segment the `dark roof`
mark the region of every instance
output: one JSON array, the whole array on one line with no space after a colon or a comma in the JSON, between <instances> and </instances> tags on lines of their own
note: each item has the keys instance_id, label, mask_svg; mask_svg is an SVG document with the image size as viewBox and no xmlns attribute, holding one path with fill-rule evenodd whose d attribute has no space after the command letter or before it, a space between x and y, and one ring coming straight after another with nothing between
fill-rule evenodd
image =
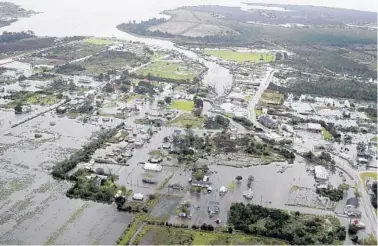
<instances>
[{"instance_id":1,"label":"dark roof","mask_svg":"<svg viewBox=\"0 0 378 246\"><path fill-rule=\"evenodd\" d=\"M358 199L356 197L352 197L350 198L346 201L346 205L352 205L356 207L358 206Z\"/></svg>"},{"instance_id":2,"label":"dark roof","mask_svg":"<svg viewBox=\"0 0 378 246\"><path fill-rule=\"evenodd\" d=\"M269 125L274 127L274 125L275 127L277 123L272 119L269 117L263 115L258 118L258 120L263 124Z\"/></svg>"}]
</instances>

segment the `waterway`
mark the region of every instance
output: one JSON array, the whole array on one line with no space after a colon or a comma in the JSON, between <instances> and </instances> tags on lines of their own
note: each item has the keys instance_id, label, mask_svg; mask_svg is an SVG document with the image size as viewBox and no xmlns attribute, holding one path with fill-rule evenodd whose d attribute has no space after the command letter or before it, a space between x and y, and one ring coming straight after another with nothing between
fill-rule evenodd
<instances>
[{"instance_id":1,"label":"waterway","mask_svg":"<svg viewBox=\"0 0 378 246\"><path fill-rule=\"evenodd\" d=\"M54 36L58 37L80 35L80 36L115 37L121 39L133 41L138 41L149 45L156 46L166 49L179 51L189 57L204 63L209 69L205 75L203 81L204 84L214 87L217 94L222 95L226 89L231 87L232 81L232 76L226 68L220 66L214 62L206 61L193 52L176 47L172 42L165 40L150 38L137 37L118 30L116 27L118 24L135 20L140 21L155 17L164 17L159 13L164 10L176 8L182 6L205 4L216 4L228 6L240 6L240 1L230 0L208 0L202 1L198 0L172 1L174 0L164 1L144 0L137 4L122 0L96 1L85 0L77 1L72 0L58 1L40 0L42 1L11 0L11 2L18 4L27 9L31 9L40 13L29 18L21 19L10 26L4 27L0 31L13 31L32 30L37 36Z\"/></svg>"}]
</instances>

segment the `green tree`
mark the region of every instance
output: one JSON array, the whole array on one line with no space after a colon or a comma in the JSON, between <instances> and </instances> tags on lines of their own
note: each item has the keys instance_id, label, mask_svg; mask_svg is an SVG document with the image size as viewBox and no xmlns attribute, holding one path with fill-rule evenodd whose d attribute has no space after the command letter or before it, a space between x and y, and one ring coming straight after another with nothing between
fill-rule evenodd
<instances>
[{"instance_id":1,"label":"green tree","mask_svg":"<svg viewBox=\"0 0 378 246\"><path fill-rule=\"evenodd\" d=\"M164 100L166 103L167 104L171 104L172 100L172 98L168 96L164 98Z\"/></svg>"},{"instance_id":2,"label":"green tree","mask_svg":"<svg viewBox=\"0 0 378 246\"><path fill-rule=\"evenodd\" d=\"M17 113L22 113L23 108L21 102L18 102L14 108L16 114Z\"/></svg>"}]
</instances>

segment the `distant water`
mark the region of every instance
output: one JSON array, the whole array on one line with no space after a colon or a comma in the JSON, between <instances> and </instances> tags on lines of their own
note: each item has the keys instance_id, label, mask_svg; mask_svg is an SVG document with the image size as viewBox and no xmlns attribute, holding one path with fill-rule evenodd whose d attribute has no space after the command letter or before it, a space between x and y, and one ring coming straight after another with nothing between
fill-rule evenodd
<instances>
[{"instance_id":1,"label":"distant water","mask_svg":"<svg viewBox=\"0 0 378 246\"><path fill-rule=\"evenodd\" d=\"M71 36L75 35L102 36L110 37L114 36L119 37L123 37L126 35L116 30L116 25L131 20L146 20L153 17L161 17L160 12L167 9L173 9L181 6L185 6L207 4L215 4L229 6L239 6L241 1L235 0L141 0L137 1L127 0L8 0L23 7L23 8L32 10L43 13L30 17L32 18L23 19L1 30L9 30L13 31L30 30L34 31L37 35L48 36Z\"/></svg>"}]
</instances>

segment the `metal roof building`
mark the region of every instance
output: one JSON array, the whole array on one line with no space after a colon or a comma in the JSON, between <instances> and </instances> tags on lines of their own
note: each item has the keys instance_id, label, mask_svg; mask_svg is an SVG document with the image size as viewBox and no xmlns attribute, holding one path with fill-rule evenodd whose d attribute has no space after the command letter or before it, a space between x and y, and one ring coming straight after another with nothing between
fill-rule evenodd
<instances>
[{"instance_id":1,"label":"metal roof building","mask_svg":"<svg viewBox=\"0 0 378 246\"><path fill-rule=\"evenodd\" d=\"M275 121L269 117L264 115L261 115L258 119L259 122L265 126L269 128L276 128L277 126L277 125L276 121Z\"/></svg>"},{"instance_id":2,"label":"metal roof building","mask_svg":"<svg viewBox=\"0 0 378 246\"><path fill-rule=\"evenodd\" d=\"M149 163L145 163L144 167L142 167L146 170L153 171L162 171L162 166L158 164Z\"/></svg>"},{"instance_id":3,"label":"metal roof building","mask_svg":"<svg viewBox=\"0 0 378 246\"><path fill-rule=\"evenodd\" d=\"M307 130L312 131L321 132L322 130L322 126L320 124L316 123L308 123L307 126Z\"/></svg>"}]
</instances>

